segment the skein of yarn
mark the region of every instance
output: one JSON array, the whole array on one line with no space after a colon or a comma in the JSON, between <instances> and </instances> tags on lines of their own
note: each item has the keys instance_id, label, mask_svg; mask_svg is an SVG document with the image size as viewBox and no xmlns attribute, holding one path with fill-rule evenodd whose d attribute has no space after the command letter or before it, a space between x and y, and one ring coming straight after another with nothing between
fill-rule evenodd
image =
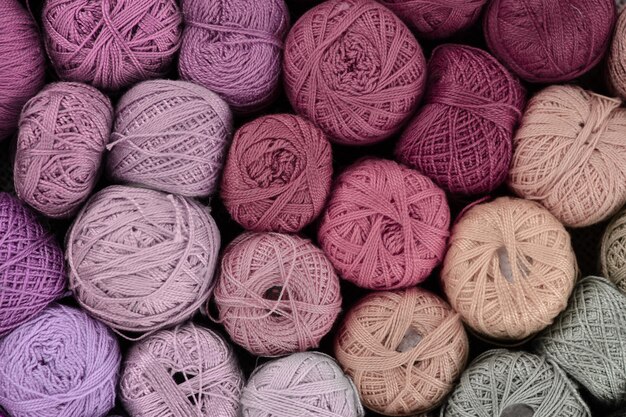
<instances>
[{"instance_id":1,"label":"skein of yarn","mask_svg":"<svg viewBox=\"0 0 626 417\"><path fill-rule=\"evenodd\" d=\"M341 174L336 183L321 221L318 236L320 245L342 277L364 288L381 290L397 289L412 286L423 282L443 258L449 233L450 213L445 193L426 177L393 161L374 159L367 159L354 164Z\"/></svg>"},{"instance_id":2,"label":"skein of yarn","mask_svg":"<svg viewBox=\"0 0 626 417\"><path fill-rule=\"evenodd\" d=\"M331 147L322 131L309 122L299 117L286 114L280 114L261 117L241 127L235 135L224 170L221 191L224 204L233 218L246 229L256 231L297 232L314 220L320 213L326 202L331 187L332 167Z\"/></svg>"},{"instance_id":3,"label":"skein of yarn","mask_svg":"<svg viewBox=\"0 0 626 417\"><path fill-rule=\"evenodd\" d=\"M125 408L131 416L152 417L166 416L187 417L238 417L239 400L243 383L243 377L232 349L223 338L209 330L190 323L168 330L162 330L133 346L125 359L124 368L120 382L120 396Z\"/></svg>"},{"instance_id":4,"label":"skein of yarn","mask_svg":"<svg viewBox=\"0 0 626 417\"><path fill-rule=\"evenodd\" d=\"M94 195L79 213L68 233L66 255L69 268L70 287L82 307L118 332L149 332L180 323L191 317L210 295L220 242L219 231L207 208L192 200L151 190L121 186L110 186Z\"/></svg>"},{"instance_id":5,"label":"skein of yarn","mask_svg":"<svg viewBox=\"0 0 626 417\"><path fill-rule=\"evenodd\" d=\"M182 15L175 0L115 0L46 0L42 14L43 27L48 55L59 77L64 80L84 82L105 90L119 90L138 81L161 77L167 73L179 48L182 29Z\"/></svg>"},{"instance_id":6,"label":"skein of yarn","mask_svg":"<svg viewBox=\"0 0 626 417\"><path fill-rule=\"evenodd\" d=\"M417 107L424 89L426 78L426 64L420 45L403 22L388 9L372 0L330 0L316 6L299 19L288 35L285 51L284 66L286 91L291 103L297 112L312 121L324 131L332 141L347 145L367 145L384 140L398 132Z\"/></svg>"},{"instance_id":7,"label":"skein of yarn","mask_svg":"<svg viewBox=\"0 0 626 417\"><path fill-rule=\"evenodd\" d=\"M626 211L622 210L611 222L607 227L604 233L602 240L600 254L600 263L602 275L610 280L618 286L622 291L626 292Z\"/></svg>"},{"instance_id":8,"label":"skein of yarn","mask_svg":"<svg viewBox=\"0 0 626 417\"><path fill-rule=\"evenodd\" d=\"M607 63L607 77L609 85L614 93L618 95L623 99L626 99L626 13L622 10L618 18L608 56Z\"/></svg>"},{"instance_id":9,"label":"skein of yarn","mask_svg":"<svg viewBox=\"0 0 626 417\"><path fill-rule=\"evenodd\" d=\"M274 360L257 368L251 376L244 388L241 401L243 417L292 417L297 415L335 417L362 417L364 412L354 385L331 357L317 352L294 353L284 358Z\"/></svg>"},{"instance_id":10,"label":"skein of yarn","mask_svg":"<svg viewBox=\"0 0 626 417\"><path fill-rule=\"evenodd\" d=\"M114 407L121 353L116 339L107 327L80 310L60 305L52 305L32 320L21 326L0 340L0 405L10 412L12 417L59 417L82 416L103 417Z\"/></svg>"},{"instance_id":11,"label":"skein of yarn","mask_svg":"<svg viewBox=\"0 0 626 417\"><path fill-rule=\"evenodd\" d=\"M393 416L405 416L428 412L438 406L453 388L454 384L465 367L468 353L468 340L459 315L451 309L449 305L433 294L419 288L412 288L404 291L371 293L356 304L348 313L337 334L335 341L335 355L341 365L354 382L366 407L383 414Z\"/></svg>"},{"instance_id":12,"label":"skein of yarn","mask_svg":"<svg viewBox=\"0 0 626 417\"><path fill-rule=\"evenodd\" d=\"M514 0L493 0L488 4L484 19L484 34L490 50L515 73L526 81L540 83L557 83L571 80L587 72L600 61L609 45L616 16L615 0L529 0L525 2Z\"/></svg>"},{"instance_id":13,"label":"skein of yarn","mask_svg":"<svg viewBox=\"0 0 626 417\"><path fill-rule=\"evenodd\" d=\"M514 152L508 182L513 191L521 197L540 202L566 226L575 227L589 226L609 218L619 210L626 202L626 109L620 108L621 103L617 100L595 94L576 86L551 86L539 92L529 102L520 127L514 138Z\"/></svg>"},{"instance_id":14,"label":"skein of yarn","mask_svg":"<svg viewBox=\"0 0 626 417\"><path fill-rule=\"evenodd\" d=\"M110 177L115 181L140 185L189 197L206 197L215 192L232 133L232 116L227 104L214 93L200 86L188 82L165 80L151 80L138 84L127 92L117 105L115 127L108 148L110 150L107 167Z\"/></svg>"},{"instance_id":15,"label":"skein of yarn","mask_svg":"<svg viewBox=\"0 0 626 417\"><path fill-rule=\"evenodd\" d=\"M289 13L283 0L235 0L212 2L201 0L182 0L185 24L179 62L179 72L182 79L192 81L206 87L220 95L238 113L248 114L263 109L277 97L281 78L281 68L283 41L289 26Z\"/></svg>"},{"instance_id":16,"label":"skein of yarn","mask_svg":"<svg viewBox=\"0 0 626 417\"><path fill-rule=\"evenodd\" d=\"M505 181L512 156L512 137L522 114L525 102L525 91L519 81L513 76L493 57L483 50L467 46L448 44L434 49L428 68L429 76L428 88L424 105L403 133L396 149L398 159L433 179L441 187L454 194L472 195L491 192Z\"/></svg>"},{"instance_id":17,"label":"skein of yarn","mask_svg":"<svg viewBox=\"0 0 626 417\"><path fill-rule=\"evenodd\" d=\"M234 342L242 346L255 355L266 356L277 356L318 347L320 341L331 329L341 309L341 296L339 280L331 264L320 249L316 247L308 240L296 236L273 233L244 233L232 242L222 253L221 272L214 293L220 319Z\"/></svg>"}]
</instances>

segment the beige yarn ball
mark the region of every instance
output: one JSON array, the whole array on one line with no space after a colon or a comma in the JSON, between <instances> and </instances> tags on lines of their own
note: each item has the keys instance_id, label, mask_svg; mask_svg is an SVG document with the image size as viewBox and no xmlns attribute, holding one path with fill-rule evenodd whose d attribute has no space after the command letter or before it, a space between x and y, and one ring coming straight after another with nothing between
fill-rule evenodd
<instances>
[{"instance_id":1,"label":"beige yarn ball","mask_svg":"<svg viewBox=\"0 0 626 417\"><path fill-rule=\"evenodd\" d=\"M616 284L622 291L626 292L626 209L618 213L607 227L602 239L600 255L600 263L602 275Z\"/></svg>"},{"instance_id":2,"label":"beige yarn ball","mask_svg":"<svg viewBox=\"0 0 626 417\"><path fill-rule=\"evenodd\" d=\"M607 76L609 84L613 92L626 100L626 11L622 10L619 15L614 31L613 39L609 50L607 62Z\"/></svg>"}]
</instances>

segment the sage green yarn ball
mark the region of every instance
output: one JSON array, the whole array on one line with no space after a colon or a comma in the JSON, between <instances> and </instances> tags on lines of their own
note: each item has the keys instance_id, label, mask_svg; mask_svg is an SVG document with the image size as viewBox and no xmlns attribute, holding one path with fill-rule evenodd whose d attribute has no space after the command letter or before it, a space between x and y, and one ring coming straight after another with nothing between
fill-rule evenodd
<instances>
[{"instance_id":1,"label":"sage green yarn ball","mask_svg":"<svg viewBox=\"0 0 626 417\"><path fill-rule=\"evenodd\" d=\"M602 274L617 285L621 290L626 292L626 210L621 210L613 219L606 229L602 241L600 255L600 261Z\"/></svg>"}]
</instances>

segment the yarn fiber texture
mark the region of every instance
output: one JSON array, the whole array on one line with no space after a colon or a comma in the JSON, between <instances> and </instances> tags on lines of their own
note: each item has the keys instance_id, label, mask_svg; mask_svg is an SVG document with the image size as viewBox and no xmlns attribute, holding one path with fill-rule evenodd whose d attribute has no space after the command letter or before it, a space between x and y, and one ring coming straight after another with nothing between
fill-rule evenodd
<instances>
[{"instance_id":1,"label":"yarn fiber texture","mask_svg":"<svg viewBox=\"0 0 626 417\"><path fill-rule=\"evenodd\" d=\"M53 236L44 229L32 211L18 200L6 193L0 193L0 338L41 312L53 301L63 294L66 283L66 277L63 253Z\"/></svg>"},{"instance_id":2,"label":"yarn fiber texture","mask_svg":"<svg viewBox=\"0 0 626 417\"><path fill-rule=\"evenodd\" d=\"M120 382L120 396L125 408L132 416L153 417L161 416L182 417L238 417L239 400L243 384L243 377L232 349L223 338L209 330L190 323L168 330L162 330L133 346L124 362L124 368Z\"/></svg>"},{"instance_id":3,"label":"yarn fiber texture","mask_svg":"<svg viewBox=\"0 0 626 417\"><path fill-rule=\"evenodd\" d=\"M246 384L241 401L243 417L292 417L298 415L328 417L363 417L364 411L354 386L350 380L331 357L317 352L298 353L266 363L255 370Z\"/></svg>"},{"instance_id":4,"label":"yarn fiber texture","mask_svg":"<svg viewBox=\"0 0 626 417\"><path fill-rule=\"evenodd\" d=\"M529 102L520 127L514 138L514 153L508 181L512 190L521 197L540 202L566 226L583 227L598 223L609 218L626 203L626 109L620 108L621 103L617 100L595 94L576 86L551 86L536 94Z\"/></svg>"},{"instance_id":5,"label":"yarn fiber texture","mask_svg":"<svg viewBox=\"0 0 626 417\"><path fill-rule=\"evenodd\" d=\"M220 242L219 231L207 208L192 200L151 190L121 186L109 186L92 197L78 215L68 233L66 253L69 269L70 287L82 307L99 319L119 332L139 333L150 332L180 323L191 317L210 295Z\"/></svg>"},{"instance_id":6,"label":"yarn fiber texture","mask_svg":"<svg viewBox=\"0 0 626 417\"><path fill-rule=\"evenodd\" d=\"M417 172L392 161L377 159L368 159L356 163L344 171L337 180L321 221L318 237L321 246L342 277L362 287L379 290L404 288L423 282L443 258L449 233L450 213L445 193L428 178Z\"/></svg>"},{"instance_id":7,"label":"yarn fiber texture","mask_svg":"<svg viewBox=\"0 0 626 417\"><path fill-rule=\"evenodd\" d=\"M22 112L20 119L14 170L14 182L17 195L31 206L48 217L57 218L69 217L75 213L92 192L99 178L101 163L104 156L106 143L109 139L113 116L113 111L110 99L94 88L84 84L69 82L51 83L27 103Z\"/></svg>"},{"instance_id":8,"label":"yarn fiber texture","mask_svg":"<svg viewBox=\"0 0 626 417\"><path fill-rule=\"evenodd\" d=\"M484 34L490 50L517 75L529 82L542 83L555 83L569 81L587 72L601 60L610 42L616 15L615 0L530 0L522 2L515 0L494 0L489 3L484 18Z\"/></svg>"},{"instance_id":9,"label":"yarn fiber texture","mask_svg":"<svg viewBox=\"0 0 626 417\"><path fill-rule=\"evenodd\" d=\"M626 211L622 210L611 222L606 228L602 240L600 254L600 262L602 275L612 281L621 290L626 292Z\"/></svg>"},{"instance_id":10,"label":"yarn fiber texture","mask_svg":"<svg viewBox=\"0 0 626 417\"><path fill-rule=\"evenodd\" d=\"M182 29L182 15L175 0L46 0L42 14L46 48L53 66L60 78L64 80L84 82L105 90L119 90L142 80L158 78L164 75L169 71L179 47Z\"/></svg>"},{"instance_id":11,"label":"yarn fiber texture","mask_svg":"<svg viewBox=\"0 0 626 417\"><path fill-rule=\"evenodd\" d=\"M453 387L466 364L468 352L468 340L459 315L451 309L449 305L433 294L417 287L401 291L371 293L359 302L349 311L336 336L335 343L335 355L344 370L353 380L366 407L388 416L407 416L429 412L440 405Z\"/></svg>"},{"instance_id":12,"label":"yarn fiber texture","mask_svg":"<svg viewBox=\"0 0 626 417\"><path fill-rule=\"evenodd\" d=\"M420 45L403 22L388 9L372 0L330 0L313 8L298 20L287 37L284 60L285 86L289 100L298 113L312 121L324 131L332 141L346 145L367 145L384 140L398 132L416 109L423 93L426 79L426 64Z\"/></svg>"},{"instance_id":13,"label":"yarn fiber texture","mask_svg":"<svg viewBox=\"0 0 626 417\"><path fill-rule=\"evenodd\" d=\"M569 234L556 218L538 204L530 201L505 197L501 197L491 202L472 207L457 222L452 230L448 251L444 261L441 277L445 293L453 308L460 313L467 325L482 336L504 342L519 341L531 336L550 325L558 314L564 310L577 278L578 269Z\"/></svg>"},{"instance_id":14,"label":"yarn fiber texture","mask_svg":"<svg viewBox=\"0 0 626 417\"><path fill-rule=\"evenodd\" d=\"M614 93L624 99L626 99L626 13L622 10L619 15L615 28L611 45L609 51L607 61L607 70L606 72L609 85Z\"/></svg>"},{"instance_id":15,"label":"yarn fiber texture","mask_svg":"<svg viewBox=\"0 0 626 417\"><path fill-rule=\"evenodd\" d=\"M56 304L49 307L32 320L16 329L0 341L0 404L14 417L68 417L81 416L104 417L114 406L121 356L117 340L106 326L88 316L84 311Z\"/></svg>"},{"instance_id":16,"label":"yarn fiber texture","mask_svg":"<svg viewBox=\"0 0 626 417\"><path fill-rule=\"evenodd\" d=\"M219 310L219 320L225 327L234 342L242 346L255 355L274 356L317 348L321 339L330 331L341 309L341 296L339 280L331 264L322 251L308 240L296 236L273 233L244 233L230 244L222 253L221 272L214 293L216 304Z\"/></svg>"},{"instance_id":17,"label":"yarn fiber texture","mask_svg":"<svg viewBox=\"0 0 626 417\"><path fill-rule=\"evenodd\" d=\"M224 204L233 218L246 229L256 231L297 232L310 223L320 214L326 202L331 187L332 169L332 158L331 147L323 132L303 118L286 114L278 114L259 118L241 127L235 135L224 170L221 191Z\"/></svg>"},{"instance_id":18,"label":"yarn fiber texture","mask_svg":"<svg viewBox=\"0 0 626 417\"><path fill-rule=\"evenodd\" d=\"M454 194L473 195L491 192L506 180L512 154L512 137L521 117L525 102L525 91L519 81L493 57L486 52L473 47L451 44L436 47L429 63L429 81L424 105L403 133L396 149L398 159L433 179L441 187Z\"/></svg>"},{"instance_id":19,"label":"yarn fiber texture","mask_svg":"<svg viewBox=\"0 0 626 417\"><path fill-rule=\"evenodd\" d=\"M198 85L182 81L160 80L151 80L136 85L123 96L117 106L115 127L109 144L108 173L113 180L124 183L137 184L158 190L190 197L206 197L215 192L232 134L232 114L227 104L214 93Z\"/></svg>"}]
</instances>

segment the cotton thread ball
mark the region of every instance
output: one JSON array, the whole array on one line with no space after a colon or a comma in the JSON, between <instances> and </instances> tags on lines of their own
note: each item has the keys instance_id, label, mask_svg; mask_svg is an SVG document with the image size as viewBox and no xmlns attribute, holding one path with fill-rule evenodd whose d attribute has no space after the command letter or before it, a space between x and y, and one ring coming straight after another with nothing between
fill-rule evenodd
<instances>
[{"instance_id":1,"label":"cotton thread ball","mask_svg":"<svg viewBox=\"0 0 626 417\"><path fill-rule=\"evenodd\" d=\"M283 67L284 71L286 92L291 103L298 113L312 121L326 133L330 140L343 145L364 145L380 142L398 132L416 109L423 93L426 79L426 63L420 45L403 22L385 7L371 0L329 0L313 8L298 20L287 37Z\"/></svg>"},{"instance_id":2,"label":"cotton thread ball","mask_svg":"<svg viewBox=\"0 0 626 417\"><path fill-rule=\"evenodd\" d=\"M200 86L188 82L165 80L151 80L136 85L123 96L117 106L115 127L108 146L109 152L107 169L112 180L124 183L137 184L161 191L173 193L189 197L206 197L215 192L232 135L232 114L226 103L214 93Z\"/></svg>"},{"instance_id":3,"label":"cotton thread ball","mask_svg":"<svg viewBox=\"0 0 626 417\"><path fill-rule=\"evenodd\" d=\"M182 29L182 15L175 0L47 0L44 4L42 18L46 48L53 66L60 78L64 80L84 82L105 90L119 90L142 80L159 78L168 73L179 48Z\"/></svg>"},{"instance_id":4,"label":"cotton thread ball","mask_svg":"<svg viewBox=\"0 0 626 417\"><path fill-rule=\"evenodd\" d=\"M117 340L105 325L93 319L81 310L54 304L32 320L19 327L0 341L0 405L10 412L13 417L54 417L81 416L104 417L114 407L121 355Z\"/></svg>"},{"instance_id":5,"label":"cotton thread ball","mask_svg":"<svg viewBox=\"0 0 626 417\"><path fill-rule=\"evenodd\" d=\"M261 356L277 356L318 347L320 341L331 329L341 309L341 297L339 280L331 264L320 249L316 247L308 240L296 236L274 233L244 233L230 244L224 251L222 255L220 276L214 291L215 301L219 311L219 321L224 325L232 340L254 354Z\"/></svg>"},{"instance_id":6,"label":"cotton thread ball","mask_svg":"<svg viewBox=\"0 0 626 417\"><path fill-rule=\"evenodd\" d=\"M151 190L121 186L111 186L94 195L77 216L67 235L66 256L69 269L70 287L82 307L118 332L135 333L151 332L180 323L191 317L210 295L220 242L219 231L207 208L192 200Z\"/></svg>"},{"instance_id":7,"label":"cotton thread ball","mask_svg":"<svg viewBox=\"0 0 626 417\"><path fill-rule=\"evenodd\" d=\"M190 323L168 330L162 330L133 346L124 362L120 385L120 396L126 410L133 416L151 417L162 416L187 416L238 417L239 401L243 383L243 377L233 351L223 338L209 330Z\"/></svg>"},{"instance_id":8,"label":"cotton thread ball","mask_svg":"<svg viewBox=\"0 0 626 417\"><path fill-rule=\"evenodd\" d=\"M403 291L371 293L356 304L348 313L335 338L335 356L345 371L353 380L366 407L381 414L392 416L406 416L428 412L440 405L453 387L466 364L468 352L468 340L458 313L454 312L447 303L428 291L414 287Z\"/></svg>"},{"instance_id":9,"label":"cotton thread ball","mask_svg":"<svg viewBox=\"0 0 626 417\"><path fill-rule=\"evenodd\" d=\"M476 48L448 43L435 49L429 63L429 83L424 105L403 133L396 149L396 158L433 179L440 186L453 194L470 195L490 193L506 180L512 153L512 137L522 115L525 102L525 92L520 82L494 58L486 52Z\"/></svg>"},{"instance_id":10,"label":"cotton thread ball","mask_svg":"<svg viewBox=\"0 0 626 417\"><path fill-rule=\"evenodd\" d=\"M622 210L615 217L607 227L604 233L602 240L600 254L600 263L602 275L612 281L621 290L626 292L626 211Z\"/></svg>"},{"instance_id":11,"label":"cotton thread ball","mask_svg":"<svg viewBox=\"0 0 626 417\"><path fill-rule=\"evenodd\" d=\"M238 130L232 143L224 170L221 191L224 204L233 218L246 229L256 231L297 232L310 223L320 214L326 202L331 187L332 171L332 160L331 147L323 132L303 118L286 114L280 114L261 117L245 125Z\"/></svg>"},{"instance_id":12,"label":"cotton thread ball","mask_svg":"<svg viewBox=\"0 0 626 417\"><path fill-rule=\"evenodd\" d=\"M66 283L66 277L63 253L53 236L44 229L32 211L18 200L6 193L0 193L0 338L12 330L38 314L52 302L63 294Z\"/></svg>"},{"instance_id":13,"label":"cotton thread ball","mask_svg":"<svg viewBox=\"0 0 626 417\"><path fill-rule=\"evenodd\" d=\"M334 417L363 417L364 412L354 385L331 357L317 352L296 353L286 357L274 360L257 368L251 376L244 389L241 401L243 417L291 417L297 415L303 415Z\"/></svg>"},{"instance_id":14,"label":"cotton thread ball","mask_svg":"<svg viewBox=\"0 0 626 417\"><path fill-rule=\"evenodd\" d=\"M379 290L397 289L415 285L424 281L443 258L449 233L450 213L445 193L427 177L392 161L377 159L368 159L356 163L344 171L337 180L322 218L318 234L320 245L342 277L361 287Z\"/></svg>"},{"instance_id":15,"label":"cotton thread ball","mask_svg":"<svg viewBox=\"0 0 626 417\"><path fill-rule=\"evenodd\" d=\"M614 93L618 95L624 100L626 97L626 13L622 10L619 15L615 28L612 41L609 49L607 61L607 75L608 83Z\"/></svg>"}]
</instances>

